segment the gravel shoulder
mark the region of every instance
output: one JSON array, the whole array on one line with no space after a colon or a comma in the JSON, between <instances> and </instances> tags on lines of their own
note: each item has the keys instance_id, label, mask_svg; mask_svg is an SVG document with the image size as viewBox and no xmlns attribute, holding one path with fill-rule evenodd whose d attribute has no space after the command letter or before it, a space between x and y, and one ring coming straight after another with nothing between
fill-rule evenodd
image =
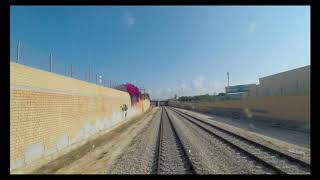
<instances>
[{"instance_id":1,"label":"gravel shoulder","mask_svg":"<svg viewBox=\"0 0 320 180\"><path fill-rule=\"evenodd\" d=\"M157 148L159 128L161 115L161 110L159 107L152 119L148 121L148 123L140 132L131 142L121 154L114 162L116 162L104 173L113 174L153 174L156 172L155 159Z\"/></svg>"},{"instance_id":2,"label":"gravel shoulder","mask_svg":"<svg viewBox=\"0 0 320 180\"><path fill-rule=\"evenodd\" d=\"M158 108L152 108L145 113L145 114L137 116L125 123L105 134L93 140L65 155L30 173L39 174L101 174L106 173L111 166L117 158L131 142L135 136L137 136L141 131L149 122L153 117L158 110Z\"/></svg>"}]
</instances>

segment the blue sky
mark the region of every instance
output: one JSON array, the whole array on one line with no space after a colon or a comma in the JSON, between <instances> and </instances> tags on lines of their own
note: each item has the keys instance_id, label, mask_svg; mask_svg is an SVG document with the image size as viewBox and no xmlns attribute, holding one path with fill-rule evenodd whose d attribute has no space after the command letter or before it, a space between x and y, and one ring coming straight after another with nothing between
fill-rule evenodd
<instances>
[{"instance_id":1,"label":"blue sky","mask_svg":"<svg viewBox=\"0 0 320 180\"><path fill-rule=\"evenodd\" d=\"M179 96L223 92L227 82L226 72L230 72L230 85L257 83L259 78L265 76L303 66L310 65L310 6L305 6L12 6L10 21L10 59L16 59L16 48L18 40L22 43L21 54L21 63L35 67L48 70L49 66L49 54L53 53L53 71L62 74L66 74L67 65L73 64L75 77L83 80L86 72L91 68L91 72L99 73L104 77L121 83L130 82L146 88L153 98L162 99L172 97L176 92Z\"/></svg>"}]
</instances>

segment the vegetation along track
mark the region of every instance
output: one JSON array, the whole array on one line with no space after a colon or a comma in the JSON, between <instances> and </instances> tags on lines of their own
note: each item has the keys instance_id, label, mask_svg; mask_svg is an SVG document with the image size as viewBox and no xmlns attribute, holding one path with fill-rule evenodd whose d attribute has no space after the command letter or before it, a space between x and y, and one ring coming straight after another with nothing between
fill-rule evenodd
<instances>
[{"instance_id":1,"label":"vegetation along track","mask_svg":"<svg viewBox=\"0 0 320 180\"><path fill-rule=\"evenodd\" d=\"M174 112L180 116L184 119L199 127L205 131L210 134L239 151L245 154L250 158L265 166L267 168L273 171L278 174L310 174L310 164L294 158L281 152L275 150L263 145L243 137L236 134L227 130L223 129L205 121L191 115L172 108L169 108Z\"/></svg>"},{"instance_id":2,"label":"vegetation along track","mask_svg":"<svg viewBox=\"0 0 320 180\"><path fill-rule=\"evenodd\" d=\"M158 148L157 157L157 164L156 173L159 174L196 174L191 161L188 156L188 152L185 149L181 141L171 120L166 111L166 108L162 108L160 124L159 131Z\"/></svg>"}]
</instances>

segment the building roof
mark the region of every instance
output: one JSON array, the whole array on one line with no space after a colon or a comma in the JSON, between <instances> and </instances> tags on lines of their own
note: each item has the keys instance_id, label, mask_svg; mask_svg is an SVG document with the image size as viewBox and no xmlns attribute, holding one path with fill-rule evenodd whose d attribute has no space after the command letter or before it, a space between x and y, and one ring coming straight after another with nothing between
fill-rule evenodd
<instances>
[{"instance_id":1,"label":"building roof","mask_svg":"<svg viewBox=\"0 0 320 180\"><path fill-rule=\"evenodd\" d=\"M268 78L273 77L280 76L296 71L301 71L305 70L310 71L310 65L305 66L301 67L286 71L282 72L267 76L259 78L260 79Z\"/></svg>"}]
</instances>

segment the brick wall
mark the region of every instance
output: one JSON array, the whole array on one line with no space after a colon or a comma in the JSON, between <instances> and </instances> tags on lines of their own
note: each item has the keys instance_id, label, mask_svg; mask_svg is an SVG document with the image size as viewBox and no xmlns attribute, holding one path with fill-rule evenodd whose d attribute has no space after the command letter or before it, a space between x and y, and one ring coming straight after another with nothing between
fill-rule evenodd
<instances>
[{"instance_id":1,"label":"brick wall","mask_svg":"<svg viewBox=\"0 0 320 180\"><path fill-rule=\"evenodd\" d=\"M310 127L310 93L305 95L276 96L259 97L240 100L229 100L217 102L204 102L198 103L169 101L170 106L178 107L197 111L235 118L251 118L257 120L274 122L275 123L292 126L296 126L295 128L300 130L307 131Z\"/></svg>"},{"instance_id":2,"label":"brick wall","mask_svg":"<svg viewBox=\"0 0 320 180\"><path fill-rule=\"evenodd\" d=\"M105 132L133 116L141 113L149 108L149 102L145 101L134 107L130 107L130 97L128 93L108 88L101 87L94 84L25 66L11 62L10 69L10 169L12 170L34 164L44 158L58 156L61 152L65 153L69 149L73 148L85 142L91 137L101 132ZM120 106L126 103L129 108L127 118L125 118Z\"/></svg>"}]
</instances>

